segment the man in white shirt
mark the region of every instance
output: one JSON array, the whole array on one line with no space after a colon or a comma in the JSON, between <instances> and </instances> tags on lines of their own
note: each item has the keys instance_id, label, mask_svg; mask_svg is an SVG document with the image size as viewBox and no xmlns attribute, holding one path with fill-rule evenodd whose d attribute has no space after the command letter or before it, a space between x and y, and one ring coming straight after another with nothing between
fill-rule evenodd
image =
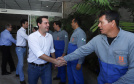
<instances>
[{"instance_id":1,"label":"man in white shirt","mask_svg":"<svg viewBox=\"0 0 134 84\"><path fill-rule=\"evenodd\" d=\"M52 84L51 69L51 64L49 62L53 63L54 64L59 64L61 60L59 60L55 59L55 53L54 53L55 51L53 45L53 38L51 34L47 33L49 29L49 24L48 17L44 16L38 17L36 21L39 29L35 32L29 35L28 39L29 51L28 60L27 58L28 62L28 83L31 84L37 84L39 77L41 78L42 84ZM51 59L50 54L50 52L52 57ZM65 64L66 62L64 61L63 63Z\"/></svg>"},{"instance_id":2,"label":"man in white shirt","mask_svg":"<svg viewBox=\"0 0 134 84\"><path fill-rule=\"evenodd\" d=\"M26 42L28 35L26 33L26 28L28 28L28 21L26 19L22 19L24 20L21 20L21 25L22 27L17 31L17 35L16 39L17 37L16 48L16 53L18 57L18 62L16 72L16 77L20 77L20 84L26 84L24 77L23 68L23 63L24 57L26 54Z\"/></svg>"}]
</instances>

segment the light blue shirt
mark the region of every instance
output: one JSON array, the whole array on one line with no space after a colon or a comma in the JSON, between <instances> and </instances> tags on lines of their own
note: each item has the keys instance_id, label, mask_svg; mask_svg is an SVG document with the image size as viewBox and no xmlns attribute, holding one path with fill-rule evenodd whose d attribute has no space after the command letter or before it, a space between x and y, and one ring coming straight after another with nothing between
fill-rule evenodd
<instances>
[{"instance_id":1,"label":"light blue shirt","mask_svg":"<svg viewBox=\"0 0 134 84\"><path fill-rule=\"evenodd\" d=\"M0 45L11 46L13 42L15 44L16 44L16 40L15 40L7 29L6 29L2 32L1 33L1 40Z\"/></svg>"},{"instance_id":2,"label":"light blue shirt","mask_svg":"<svg viewBox=\"0 0 134 84\"><path fill-rule=\"evenodd\" d=\"M133 84L134 82L134 34L123 30L121 28L116 38L112 41L111 45L110 46L107 40L107 37L106 36L101 34L95 37L85 45L79 48L72 53L68 54L69 55L64 56L64 58L66 61L70 61L83 57L88 56L86 55L93 53L91 52L95 52L98 57L99 60L104 63L110 64L116 66L124 67L128 67L128 68L127 72L116 81L113 83L111 84ZM112 70L116 70L116 68L112 68ZM120 74L120 71L121 70L117 70L117 72L119 71ZM103 67L106 67L102 65L100 65ZM107 66L106 68L108 68ZM108 70L110 70L109 68Z\"/></svg>"},{"instance_id":3,"label":"light blue shirt","mask_svg":"<svg viewBox=\"0 0 134 84\"><path fill-rule=\"evenodd\" d=\"M63 51L64 55L67 51L68 45L68 34L65 30L61 30L61 28L59 31L55 31L52 35L53 35L53 39L56 40L63 40L65 42L64 53Z\"/></svg>"},{"instance_id":4,"label":"light blue shirt","mask_svg":"<svg viewBox=\"0 0 134 84\"><path fill-rule=\"evenodd\" d=\"M79 27L78 28L74 30L73 34L71 35L70 42L69 43L77 45L78 48L86 44L86 35L84 31ZM86 57L81 57L83 58L79 58L78 64L82 64L85 58Z\"/></svg>"}]
</instances>

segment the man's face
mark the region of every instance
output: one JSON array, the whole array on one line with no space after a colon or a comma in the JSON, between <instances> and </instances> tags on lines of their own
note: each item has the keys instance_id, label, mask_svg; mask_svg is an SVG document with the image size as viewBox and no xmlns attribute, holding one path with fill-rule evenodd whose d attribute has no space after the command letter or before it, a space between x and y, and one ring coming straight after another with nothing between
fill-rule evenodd
<instances>
[{"instance_id":1,"label":"man's face","mask_svg":"<svg viewBox=\"0 0 134 84\"><path fill-rule=\"evenodd\" d=\"M112 30L112 22L108 22L106 19L106 16L104 15L99 18L99 22L98 26L100 30L101 34L103 34L108 35Z\"/></svg>"},{"instance_id":2,"label":"man's face","mask_svg":"<svg viewBox=\"0 0 134 84\"><path fill-rule=\"evenodd\" d=\"M10 26L8 30L11 31L12 31L12 26Z\"/></svg>"},{"instance_id":3,"label":"man's face","mask_svg":"<svg viewBox=\"0 0 134 84\"><path fill-rule=\"evenodd\" d=\"M74 21L74 19L73 19L71 24L73 29L75 28L76 23Z\"/></svg>"},{"instance_id":4,"label":"man's face","mask_svg":"<svg viewBox=\"0 0 134 84\"><path fill-rule=\"evenodd\" d=\"M23 24L24 29L25 28L28 28L28 22L26 20L25 24Z\"/></svg>"},{"instance_id":5,"label":"man's face","mask_svg":"<svg viewBox=\"0 0 134 84\"><path fill-rule=\"evenodd\" d=\"M54 22L53 26L54 30L57 30L57 26Z\"/></svg>"},{"instance_id":6,"label":"man's face","mask_svg":"<svg viewBox=\"0 0 134 84\"><path fill-rule=\"evenodd\" d=\"M42 24L38 23L39 28L43 33L44 31L44 33L49 31L49 23L48 19L44 18L42 18L42 23L40 23Z\"/></svg>"}]
</instances>

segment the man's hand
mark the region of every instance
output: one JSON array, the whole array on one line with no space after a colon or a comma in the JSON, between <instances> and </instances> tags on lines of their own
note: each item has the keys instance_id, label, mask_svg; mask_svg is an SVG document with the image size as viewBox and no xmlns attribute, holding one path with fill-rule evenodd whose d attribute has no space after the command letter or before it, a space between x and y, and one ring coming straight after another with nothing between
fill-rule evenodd
<instances>
[{"instance_id":1,"label":"man's hand","mask_svg":"<svg viewBox=\"0 0 134 84\"><path fill-rule=\"evenodd\" d=\"M63 57L58 57L57 60L61 60L65 61Z\"/></svg>"},{"instance_id":2,"label":"man's hand","mask_svg":"<svg viewBox=\"0 0 134 84\"><path fill-rule=\"evenodd\" d=\"M67 54L63 53L62 56L63 57Z\"/></svg>"},{"instance_id":3,"label":"man's hand","mask_svg":"<svg viewBox=\"0 0 134 84\"><path fill-rule=\"evenodd\" d=\"M62 66L67 65L67 63L64 59L63 57L59 57L56 59L57 61L55 66L58 67Z\"/></svg>"},{"instance_id":4,"label":"man's hand","mask_svg":"<svg viewBox=\"0 0 134 84\"><path fill-rule=\"evenodd\" d=\"M77 64L76 66L76 70L80 70L81 68L81 64Z\"/></svg>"}]
</instances>

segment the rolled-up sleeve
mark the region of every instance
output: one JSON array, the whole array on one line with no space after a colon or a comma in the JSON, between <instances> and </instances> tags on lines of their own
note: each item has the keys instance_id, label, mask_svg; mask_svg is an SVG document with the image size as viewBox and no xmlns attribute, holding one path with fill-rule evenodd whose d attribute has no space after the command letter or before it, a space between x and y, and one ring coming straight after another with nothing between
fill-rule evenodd
<instances>
[{"instance_id":1,"label":"rolled-up sleeve","mask_svg":"<svg viewBox=\"0 0 134 84\"><path fill-rule=\"evenodd\" d=\"M29 47L34 54L38 57L42 56L44 54L40 47L38 39L33 37L34 36L29 36L28 39L28 43Z\"/></svg>"}]
</instances>

